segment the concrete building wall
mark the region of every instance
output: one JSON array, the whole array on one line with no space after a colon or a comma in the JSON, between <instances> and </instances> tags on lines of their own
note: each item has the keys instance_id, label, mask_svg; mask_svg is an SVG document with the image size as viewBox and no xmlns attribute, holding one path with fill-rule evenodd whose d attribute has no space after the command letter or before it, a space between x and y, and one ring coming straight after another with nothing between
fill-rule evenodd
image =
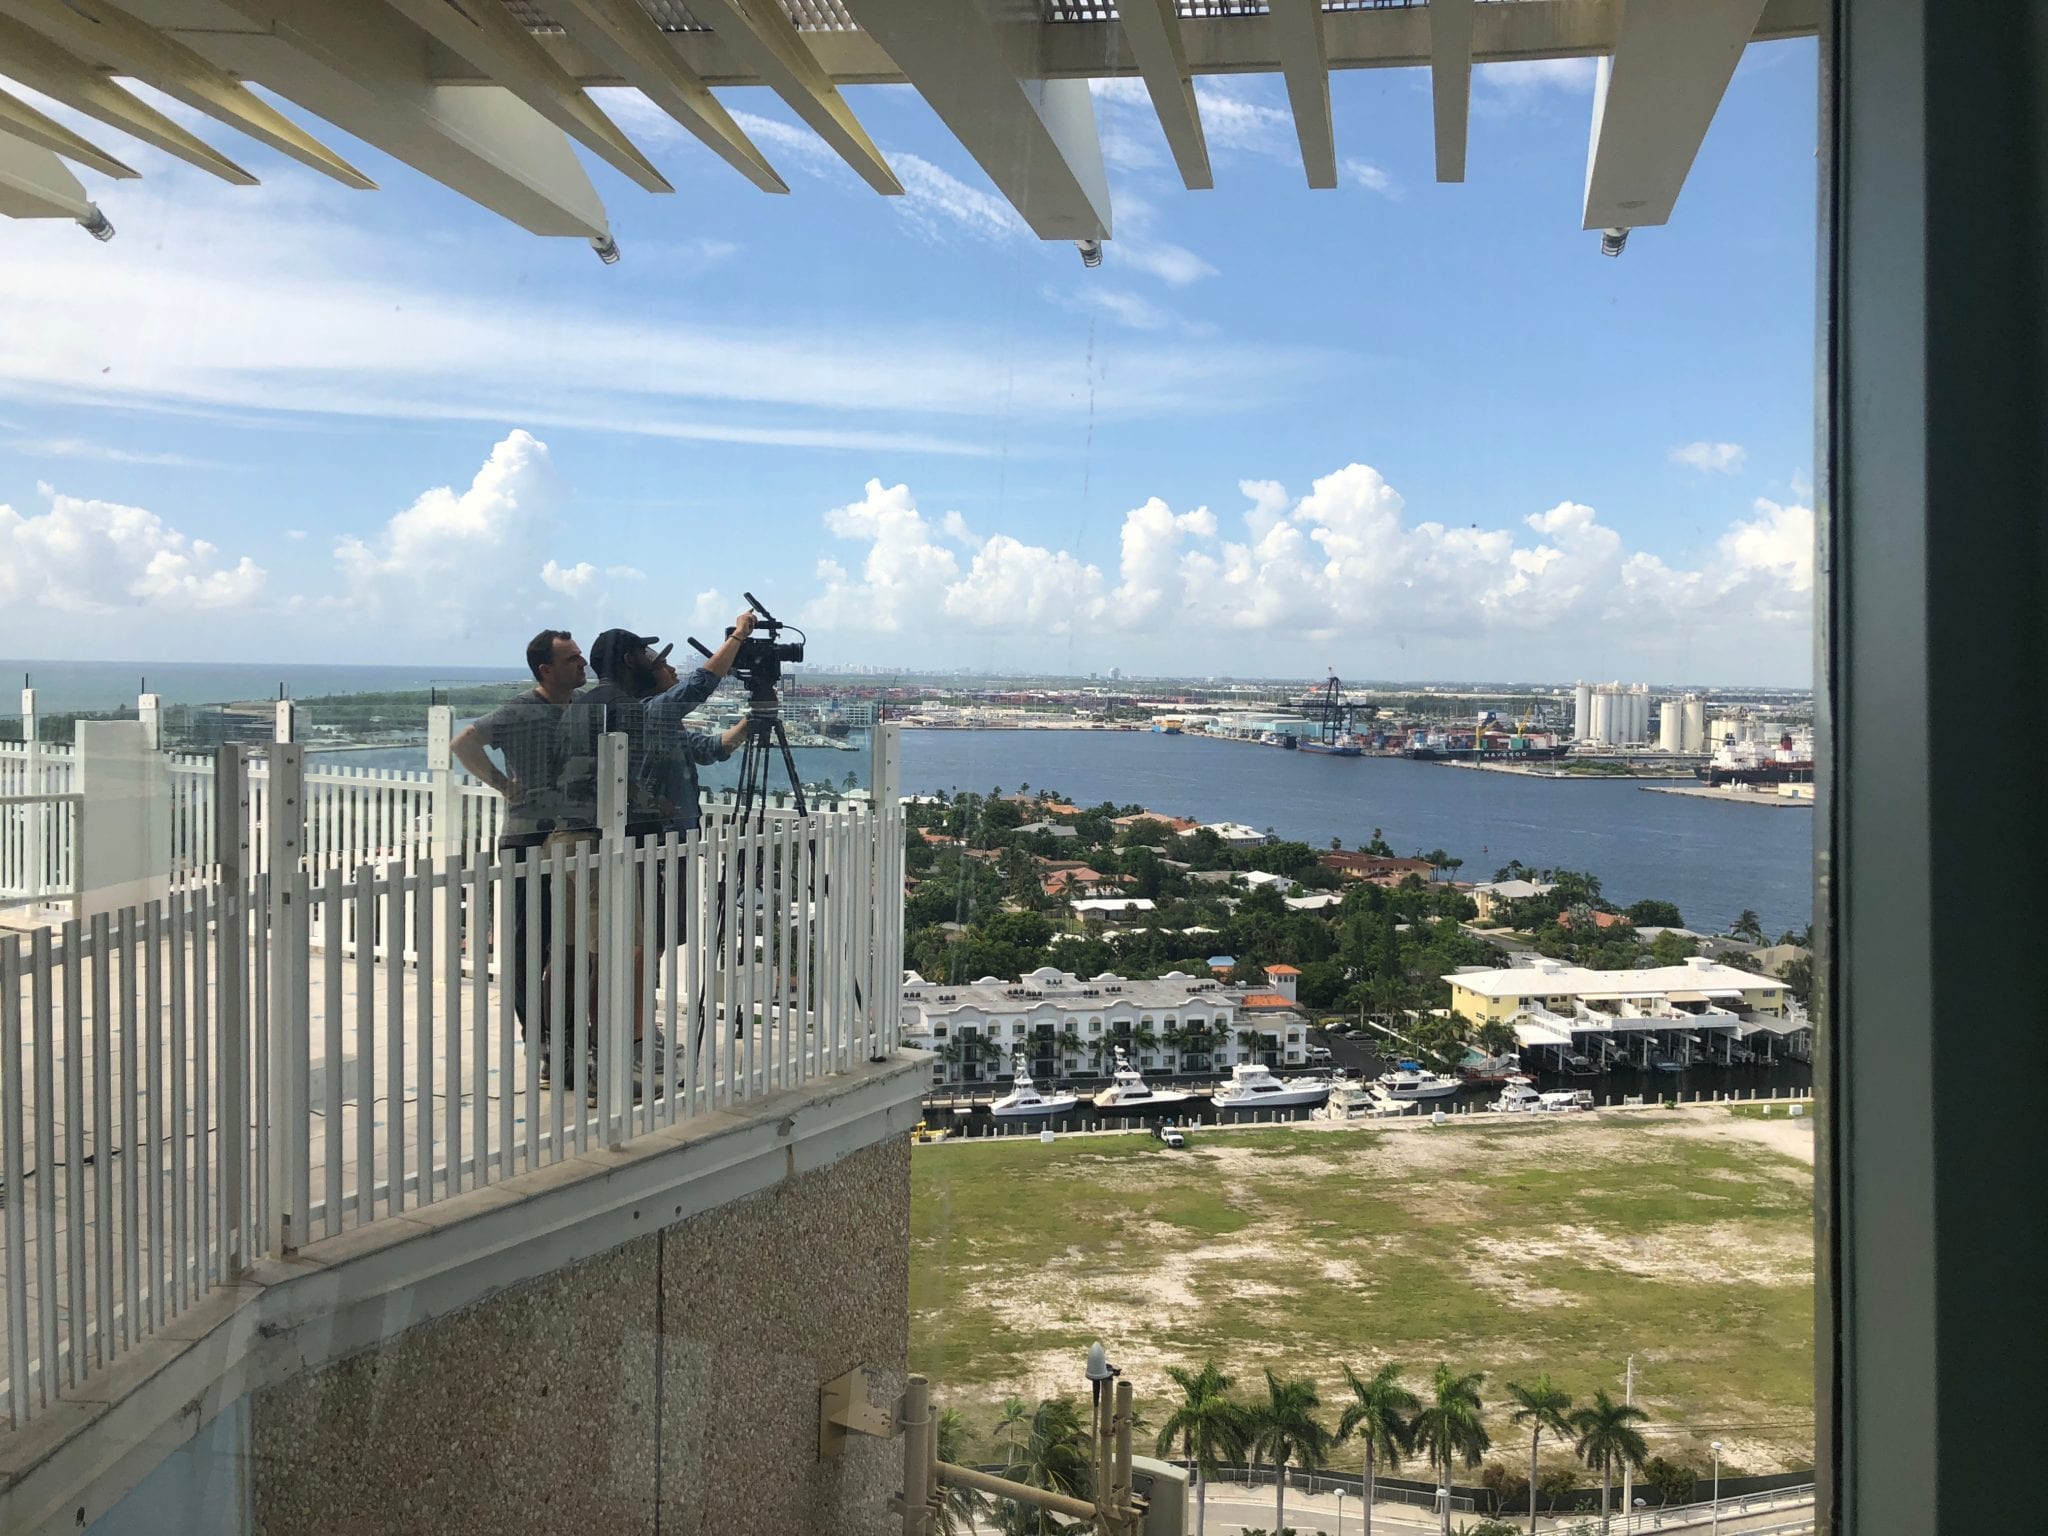
<instances>
[{"instance_id":1,"label":"concrete building wall","mask_svg":"<svg viewBox=\"0 0 2048 1536\"><path fill-rule=\"evenodd\" d=\"M878 1369L877 1402L900 1392L907 1353L909 1145L896 1136L747 1197L408 1330L394 1316L392 1336L372 1349L254 1395L249 1430L255 1528L269 1536L496 1536L499 1532L668 1536L880 1536L893 1527L887 1503L900 1482L900 1443L855 1438L837 1462L817 1456L818 1387L857 1365Z\"/></svg>"}]
</instances>

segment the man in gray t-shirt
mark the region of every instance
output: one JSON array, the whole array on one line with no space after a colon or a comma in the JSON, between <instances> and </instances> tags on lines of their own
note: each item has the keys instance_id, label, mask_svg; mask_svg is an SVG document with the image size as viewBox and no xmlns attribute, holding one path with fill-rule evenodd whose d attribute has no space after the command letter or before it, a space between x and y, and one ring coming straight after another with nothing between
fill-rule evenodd
<instances>
[{"instance_id":1,"label":"man in gray t-shirt","mask_svg":"<svg viewBox=\"0 0 2048 1536\"><path fill-rule=\"evenodd\" d=\"M451 741L451 753L471 774L506 798L505 814L498 845L501 854L540 847L550 833L564 825L561 778L564 750L562 723L565 711L588 674L583 653L566 630L544 630L527 645L526 658L537 685L468 726ZM528 960L527 901L524 876L513 881L513 998L523 1037L539 1041L545 1057L546 1024L536 1031L528 1029ZM550 948L550 882L542 875L539 894L539 941L544 962ZM495 748L505 761L502 770L486 751Z\"/></svg>"}]
</instances>

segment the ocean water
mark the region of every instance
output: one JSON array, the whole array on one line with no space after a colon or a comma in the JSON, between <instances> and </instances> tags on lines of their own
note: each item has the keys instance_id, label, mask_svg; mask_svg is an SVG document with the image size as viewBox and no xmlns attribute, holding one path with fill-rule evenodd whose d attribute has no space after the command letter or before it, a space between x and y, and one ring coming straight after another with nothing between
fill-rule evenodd
<instances>
[{"instance_id":1,"label":"ocean water","mask_svg":"<svg viewBox=\"0 0 2048 1536\"><path fill-rule=\"evenodd\" d=\"M1395 759L1334 757L1151 732L925 730L904 733L904 792L1055 790L1085 806L1111 800L1210 822L1239 821L1323 848L1334 836L1350 847L1368 840L1376 827L1402 855L1441 849L1464 860L1459 879L1486 879L1516 857L1530 866L1585 870L1600 877L1606 897L1622 906L1646 897L1671 900L1696 930L1721 932L1743 909L1754 909L1771 936L1811 922L1813 810L1758 807L1653 793L1632 782L1540 779Z\"/></svg>"}]
</instances>

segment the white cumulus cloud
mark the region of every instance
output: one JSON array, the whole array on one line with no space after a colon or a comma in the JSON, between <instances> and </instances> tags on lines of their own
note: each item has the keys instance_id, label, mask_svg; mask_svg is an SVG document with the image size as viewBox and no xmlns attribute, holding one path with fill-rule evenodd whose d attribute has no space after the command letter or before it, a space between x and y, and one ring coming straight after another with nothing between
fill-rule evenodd
<instances>
[{"instance_id":1,"label":"white cumulus cloud","mask_svg":"<svg viewBox=\"0 0 2048 1536\"><path fill-rule=\"evenodd\" d=\"M1734 473L1742 468L1746 460L1746 451L1739 443L1696 441L1672 448L1669 455L1671 462L1703 472Z\"/></svg>"},{"instance_id":2,"label":"white cumulus cloud","mask_svg":"<svg viewBox=\"0 0 2048 1536\"><path fill-rule=\"evenodd\" d=\"M599 574L597 568L588 562L581 562L566 568L551 558L541 569L540 579L547 588L572 598L581 598L589 593Z\"/></svg>"},{"instance_id":3,"label":"white cumulus cloud","mask_svg":"<svg viewBox=\"0 0 2048 1536\"><path fill-rule=\"evenodd\" d=\"M598 573L587 562L565 568L542 555L563 492L545 445L524 429L515 429L497 443L465 489L443 486L426 491L368 538L345 536L336 541L335 557L343 591L338 603L361 617L382 616L409 626L443 634L460 633L518 610L529 595L534 572L552 591L579 596Z\"/></svg>"},{"instance_id":4,"label":"white cumulus cloud","mask_svg":"<svg viewBox=\"0 0 2048 1536\"><path fill-rule=\"evenodd\" d=\"M1078 553L998 532L970 544L966 517L957 511L926 515L907 486L868 481L863 499L825 513L827 531L861 549L857 558L820 561L821 592L804 616L823 631L913 632L941 615L951 634L1099 637L1102 654L1148 645L1186 668L1253 636L1292 635L1366 649L1386 662L1388 649L1423 645L1482 664L1570 665L1592 638L1650 656L1736 648L1743 654L1801 657L1812 612L1812 510L1758 500L1750 517L1734 520L1695 569L1678 566L1629 543L1588 504L1566 500L1486 528L1418 518L1378 470L1356 462L1319 478L1299 498L1269 479L1239 483L1248 504L1230 527L1206 506L1178 512L1161 497L1149 498L1122 518L1113 570Z\"/></svg>"},{"instance_id":5,"label":"white cumulus cloud","mask_svg":"<svg viewBox=\"0 0 2048 1536\"><path fill-rule=\"evenodd\" d=\"M245 606L262 591L267 573L246 555L229 563L210 542L189 537L146 509L67 495L43 484L48 510L25 515L0 503L0 608L16 605L79 613L104 613L132 607L165 610L222 609Z\"/></svg>"}]
</instances>

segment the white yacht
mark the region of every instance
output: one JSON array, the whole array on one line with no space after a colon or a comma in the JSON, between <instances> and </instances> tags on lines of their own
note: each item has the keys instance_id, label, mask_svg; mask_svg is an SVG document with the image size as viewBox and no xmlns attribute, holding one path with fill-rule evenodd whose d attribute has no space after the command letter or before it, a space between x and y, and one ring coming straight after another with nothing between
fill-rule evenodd
<instances>
[{"instance_id":1,"label":"white yacht","mask_svg":"<svg viewBox=\"0 0 2048 1536\"><path fill-rule=\"evenodd\" d=\"M1383 1074L1375 1081L1382 1097L1397 1103L1404 1103L1455 1096L1462 1085L1460 1080L1425 1070L1413 1061L1401 1061L1395 1070Z\"/></svg>"},{"instance_id":2,"label":"white yacht","mask_svg":"<svg viewBox=\"0 0 2048 1536\"><path fill-rule=\"evenodd\" d=\"M1312 1118L1333 1121L1347 1121L1372 1116L1380 1102L1372 1081L1345 1077L1340 1074L1329 1083L1327 1101L1313 1113Z\"/></svg>"},{"instance_id":3,"label":"white yacht","mask_svg":"<svg viewBox=\"0 0 2048 1536\"><path fill-rule=\"evenodd\" d=\"M1093 1102L1098 1108L1122 1112L1132 1112L1186 1102L1194 1096L1188 1090L1155 1090L1147 1086L1138 1071L1130 1065L1124 1049L1119 1045L1114 1052L1115 1065L1111 1086L1094 1095Z\"/></svg>"},{"instance_id":4,"label":"white yacht","mask_svg":"<svg viewBox=\"0 0 2048 1536\"><path fill-rule=\"evenodd\" d=\"M1534 1107L1541 1112L1556 1113L1589 1112L1595 1108L1594 1096L1587 1090L1546 1091L1540 1095L1540 1102Z\"/></svg>"},{"instance_id":5,"label":"white yacht","mask_svg":"<svg viewBox=\"0 0 2048 1536\"><path fill-rule=\"evenodd\" d=\"M1527 1076L1516 1076L1507 1080L1499 1097L1486 1108L1493 1113L1528 1113L1542 1110L1544 1095L1537 1092Z\"/></svg>"},{"instance_id":6,"label":"white yacht","mask_svg":"<svg viewBox=\"0 0 2048 1536\"><path fill-rule=\"evenodd\" d=\"M990 1104L990 1115L999 1118L1040 1118L1058 1115L1073 1110L1079 1101L1075 1094L1045 1095L1037 1090L1021 1053L1013 1056L1013 1075L1011 1091Z\"/></svg>"},{"instance_id":7,"label":"white yacht","mask_svg":"<svg viewBox=\"0 0 2048 1536\"><path fill-rule=\"evenodd\" d=\"M1263 1065L1248 1063L1233 1067L1231 1080L1214 1094L1212 1102L1220 1111L1322 1104L1330 1097L1332 1085L1327 1080L1313 1078L1299 1078L1284 1082Z\"/></svg>"}]
</instances>

